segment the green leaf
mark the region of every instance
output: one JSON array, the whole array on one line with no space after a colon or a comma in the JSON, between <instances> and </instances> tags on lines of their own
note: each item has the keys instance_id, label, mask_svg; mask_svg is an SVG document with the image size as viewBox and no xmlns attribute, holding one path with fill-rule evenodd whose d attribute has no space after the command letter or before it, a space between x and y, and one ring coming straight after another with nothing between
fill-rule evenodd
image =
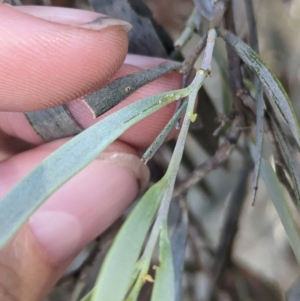
<instances>
[{"instance_id":1,"label":"green leaf","mask_svg":"<svg viewBox=\"0 0 300 301\"><path fill-rule=\"evenodd\" d=\"M186 100L181 106L175 113L161 132L148 148L143 155L141 159L143 161L146 163L154 156L157 151L161 146L171 131L174 127L185 110L186 110L188 102Z\"/></svg>"},{"instance_id":2,"label":"green leaf","mask_svg":"<svg viewBox=\"0 0 300 301\"><path fill-rule=\"evenodd\" d=\"M93 294L92 301L104 300L117 301L122 301L125 297L130 287L133 283L137 274L137 266L136 264L149 229L152 224L157 211L166 188L168 185L168 181L164 178L149 189L135 207L118 233L116 238L106 257L95 285Z\"/></svg>"},{"instance_id":3,"label":"green leaf","mask_svg":"<svg viewBox=\"0 0 300 301\"><path fill-rule=\"evenodd\" d=\"M270 102L275 104L285 121L289 125L290 129L294 136L299 146L300 146L300 130L296 115L291 102L286 92L278 79L265 65L255 51L237 37L231 33L225 30L219 28L218 32L223 39L232 46L235 51L246 64L259 78L265 90Z\"/></svg>"},{"instance_id":4,"label":"green leaf","mask_svg":"<svg viewBox=\"0 0 300 301\"><path fill-rule=\"evenodd\" d=\"M151 301L175 301L175 282L173 265L171 245L169 240L168 233L167 223L165 222L160 233L159 254L159 265L156 270L155 277L154 286Z\"/></svg>"},{"instance_id":5,"label":"green leaf","mask_svg":"<svg viewBox=\"0 0 300 301\"><path fill-rule=\"evenodd\" d=\"M292 214L289 206L284 196L283 191L280 184L278 179L270 163L266 160L262 158L261 165L261 172L262 178L264 182L278 214L282 224L285 230L294 253L299 265L300 265L300 235L299 230Z\"/></svg>"},{"instance_id":6,"label":"green leaf","mask_svg":"<svg viewBox=\"0 0 300 301\"><path fill-rule=\"evenodd\" d=\"M7 194L0 202L0 247L4 246L37 208L52 194L66 182L90 163L110 144L131 126L174 100L187 96L191 88L190 87L183 89L164 93L146 98L130 105L118 111L87 129L72 139L52 154L36 167Z\"/></svg>"}]
</instances>

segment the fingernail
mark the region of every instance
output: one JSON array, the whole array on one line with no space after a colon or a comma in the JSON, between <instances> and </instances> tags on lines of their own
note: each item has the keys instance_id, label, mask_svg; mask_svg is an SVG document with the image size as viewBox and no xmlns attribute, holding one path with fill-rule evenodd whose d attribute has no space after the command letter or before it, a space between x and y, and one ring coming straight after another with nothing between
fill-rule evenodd
<instances>
[{"instance_id":1,"label":"fingernail","mask_svg":"<svg viewBox=\"0 0 300 301\"><path fill-rule=\"evenodd\" d=\"M98 156L98 160L100 160L106 162L110 162L127 169L137 180L140 194L146 190L149 181L150 175L148 167L136 156L131 154L122 153L114 152L104 152Z\"/></svg>"},{"instance_id":2,"label":"fingernail","mask_svg":"<svg viewBox=\"0 0 300 301\"><path fill-rule=\"evenodd\" d=\"M87 244L108 228L124 211L137 196L140 190L145 188L145 184L149 179L149 172L147 167L141 162L139 158L131 154L111 153L105 153L68 182L53 195L48 200L30 219L29 224L32 232L41 246L49 261L57 264L73 256Z\"/></svg>"},{"instance_id":3,"label":"fingernail","mask_svg":"<svg viewBox=\"0 0 300 301\"><path fill-rule=\"evenodd\" d=\"M40 18L53 22L70 25L77 27L94 30L100 30L112 26L121 26L124 30L128 32L132 27L128 22L122 20L111 18L111 17L94 12L77 9L56 7L49 7L27 6L19 6L14 8L30 15Z\"/></svg>"}]
</instances>

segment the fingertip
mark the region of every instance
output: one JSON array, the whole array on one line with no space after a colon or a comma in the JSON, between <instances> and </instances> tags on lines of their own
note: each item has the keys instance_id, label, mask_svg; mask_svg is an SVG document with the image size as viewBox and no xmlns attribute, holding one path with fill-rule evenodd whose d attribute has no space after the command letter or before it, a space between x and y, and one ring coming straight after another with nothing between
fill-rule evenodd
<instances>
[{"instance_id":1,"label":"fingertip","mask_svg":"<svg viewBox=\"0 0 300 301\"><path fill-rule=\"evenodd\" d=\"M29 223L24 226L7 246L0 253L0 268L6 273L0 273L0 287L5 290L5 296L9 296L16 300L41 300L63 273L66 268L82 248L112 224L124 211L138 194L140 187L139 182L149 179L149 171L136 155L134 150L129 146L119 142L111 145L103 154L70 180L52 195L38 210L31 218ZM68 140L64 139L45 144L36 148L15 156L1 163L0 185L0 196L4 194L17 182L44 158Z\"/></svg>"},{"instance_id":2,"label":"fingertip","mask_svg":"<svg viewBox=\"0 0 300 301\"><path fill-rule=\"evenodd\" d=\"M1 42L0 47L1 54L0 61L0 67L3 71L0 75L0 109L7 111L26 111L43 109L68 102L87 93L100 86L119 69L126 55L128 44L127 34L122 26L110 26L100 30L85 29L77 26L51 22L16 10L6 5L0 5L0 12L1 16L0 31ZM51 8L52 15L61 8Z\"/></svg>"}]
</instances>

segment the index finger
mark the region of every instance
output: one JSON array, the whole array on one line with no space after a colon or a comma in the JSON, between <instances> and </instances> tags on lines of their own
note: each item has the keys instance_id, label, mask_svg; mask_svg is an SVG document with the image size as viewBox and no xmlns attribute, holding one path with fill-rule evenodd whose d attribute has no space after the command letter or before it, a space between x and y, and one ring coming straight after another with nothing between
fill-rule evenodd
<instances>
[{"instance_id":1,"label":"index finger","mask_svg":"<svg viewBox=\"0 0 300 301\"><path fill-rule=\"evenodd\" d=\"M0 28L0 110L5 111L24 111L39 110L59 105L77 98L99 87L120 68L126 55L128 44L126 30L130 25L126 22L114 19L92 12L71 9L51 7L21 7L17 9L5 4L0 4L0 13L1 17Z\"/></svg>"}]
</instances>

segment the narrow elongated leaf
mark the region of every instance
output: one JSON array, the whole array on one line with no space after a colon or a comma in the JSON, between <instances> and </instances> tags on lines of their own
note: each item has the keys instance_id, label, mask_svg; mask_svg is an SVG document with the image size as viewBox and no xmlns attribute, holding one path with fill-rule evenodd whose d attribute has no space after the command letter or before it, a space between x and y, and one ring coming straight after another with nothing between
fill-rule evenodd
<instances>
[{"instance_id":1,"label":"narrow elongated leaf","mask_svg":"<svg viewBox=\"0 0 300 301\"><path fill-rule=\"evenodd\" d=\"M179 70L182 65L181 63L167 62L154 67L150 69L145 70L119 78L115 80L98 90L86 96L84 100L93 112L95 118L103 114L115 106L137 90L144 85L154 80L163 75L175 70Z\"/></svg>"},{"instance_id":2,"label":"narrow elongated leaf","mask_svg":"<svg viewBox=\"0 0 300 301\"><path fill-rule=\"evenodd\" d=\"M156 270L154 286L151 301L175 301L175 285L174 287L175 282L173 265L172 256L171 245L169 240L168 233L167 223L164 223L160 234L159 253L159 265Z\"/></svg>"},{"instance_id":3,"label":"narrow elongated leaf","mask_svg":"<svg viewBox=\"0 0 300 301\"><path fill-rule=\"evenodd\" d=\"M294 192L296 197L296 205L300 206L300 168L299 163L295 157L290 144L285 137L285 136L281 129L277 123L272 116L269 116L272 128L281 152L283 158L289 171L290 176L293 183Z\"/></svg>"},{"instance_id":4,"label":"narrow elongated leaf","mask_svg":"<svg viewBox=\"0 0 300 301\"><path fill-rule=\"evenodd\" d=\"M168 92L146 98L130 105L118 111L87 129L80 134L69 141L47 158L35 168L4 197L0 203L0 247L3 247L39 206L52 194L67 181L85 167L95 158L111 143L131 126L174 100L187 96L191 88L185 89Z\"/></svg>"},{"instance_id":5,"label":"narrow elongated leaf","mask_svg":"<svg viewBox=\"0 0 300 301\"><path fill-rule=\"evenodd\" d=\"M270 102L275 104L285 121L289 125L290 129L294 136L299 146L300 146L300 132L299 125L297 120L296 115L291 102L286 92L278 79L265 65L257 54L246 44L237 37L231 33L223 29L219 29L218 32L227 43L229 43L240 57L247 65L259 78L262 83Z\"/></svg>"},{"instance_id":6,"label":"narrow elongated leaf","mask_svg":"<svg viewBox=\"0 0 300 301\"><path fill-rule=\"evenodd\" d=\"M285 230L294 253L299 265L300 265L300 235L299 230L292 214L289 206L285 198L281 187L278 179L270 163L266 160L262 158L261 167L261 174L264 182L278 214L282 224Z\"/></svg>"},{"instance_id":7,"label":"narrow elongated leaf","mask_svg":"<svg viewBox=\"0 0 300 301\"><path fill-rule=\"evenodd\" d=\"M168 182L164 178L148 190L133 210L118 233L116 238L106 257L97 280L91 301L105 300L118 301L122 301L125 297L134 280L134 276L137 276L136 269L136 264L148 231L153 221Z\"/></svg>"},{"instance_id":8,"label":"narrow elongated leaf","mask_svg":"<svg viewBox=\"0 0 300 301\"><path fill-rule=\"evenodd\" d=\"M262 155L263 146L264 130L264 109L263 92L261 88L260 84L257 83L257 92L256 113L256 143L254 161L255 165L254 170L253 189L252 204L254 204L258 188L258 184L260 172L260 168Z\"/></svg>"},{"instance_id":9,"label":"narrow elongated leaf","mask_svg":"<svg viewBox=\"0 0 300 301\"><path fill-rule=\"evenodd\" d=\"M141 160L142 160L146 163L150 160L161 146L171 131L174 127L176 123L187 107L187 101L181 105L181 106L175 113L168 123L165 127L153 142L145 152L142 157Z\"/></svg>"}]
</instances>

